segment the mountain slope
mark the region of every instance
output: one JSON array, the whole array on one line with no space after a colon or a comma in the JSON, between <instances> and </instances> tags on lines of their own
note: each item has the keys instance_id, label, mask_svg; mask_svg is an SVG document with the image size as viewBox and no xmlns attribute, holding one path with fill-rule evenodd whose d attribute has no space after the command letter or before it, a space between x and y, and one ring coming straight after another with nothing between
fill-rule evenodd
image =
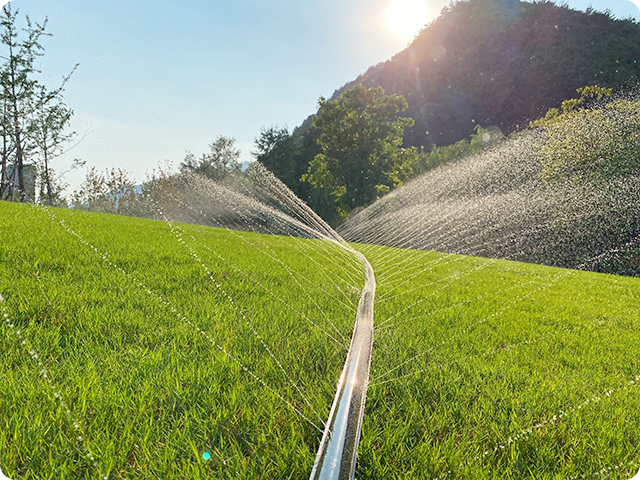
<instances>
[{"instance_id":1,"label":"mountain slope","mask_svg":"<svg viewBox=\"0 0 640 480\"><path fill-rule=\"evenodd\" d=\"M400 94L406 98L410 108L403 114L414 119L417 124L405 132L405 146L422 146L427 150L433 145L449 145L470 135L476 125L499 127L506 134L531 120L542 116L546 110L575 95L575 90L583 85L597 84L604 87L621 87L640 76L640 25L631 20L619 20L595 11L580 12L548 2L529 3L516 0L471 0L457 3L443 10L439 18L424 28L411 45L388 61L372 67L364 74L335 92L333 99L358 83L369 87L382 86L387 94Z\"/></svg>"}]
</instances>

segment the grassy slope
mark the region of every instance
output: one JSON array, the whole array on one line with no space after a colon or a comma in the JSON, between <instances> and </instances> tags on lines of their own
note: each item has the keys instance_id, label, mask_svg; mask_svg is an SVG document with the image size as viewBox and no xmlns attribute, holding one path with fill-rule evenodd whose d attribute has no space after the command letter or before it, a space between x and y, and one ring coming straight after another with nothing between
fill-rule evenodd
<instances>
[{"instance_id":1,"label":"grassy slope","mask_svg":"<svg viewBox=\"0 0 640 480\"><path fill-rule=\"evenodd\" d=\"M640 279L558 269L504 261L452 256L445 259L433 252L395 252L377 247L363 247L379 277L373 369L360 452L360 478L573 478L630 478L640 469L640 381ZM409 256L414 255L410 263L384 275L384 268ZM392 291L393 282L405 282ZM599 474L603 469L619 468Z\"/></svg>"},{"instance_id":2,"label":"grassy slope","mask_svg":"<svg viewBox=\"0 0 640 480\"><path fill-rule=\"evenodd\" d=\"M6 325L1 326L0 463L9 478L79 478L87 470L94 479L98 477L83 451L85 445L99 461L101 473L110 472L113 478L222 478L239 474L246 478L282 478L310 471L320 433L217 348L206 337L81 242L38 208L0 203L2 242L0 249L0 288L9 316L24 332L28 345L22 346ZM327 417L334 391L326 373L339 374L348 342L338 345L263 289L200 246L195 250L239 308L239 313L163 222L51 209L54 213L114 262L171 303L183 315L317 424L322 424L286 380L245 320L256 329L323 419ZM226 231L193 226L184 227L302 314L329 330L325 318L314 314L312 305L280 265L264 255L264 242L290 268L302 272L329 291L335 287L307 264L288 238L240 234L249 244ZM79 422L85 439L79 443L76 432L28 353L31 344L39 353L54 386ZM348 338L355 315L332 298L306 287L329 318L343 319L342 331ZM352 308L357 301L357 290L349 293ZM206 462L200 456L206 451L213 456Z\"/></svg>"},{"instance_id":3,"label":"grassy slope","mask_svg":"<svg viewBox=\"0 0 640 480\"><path fill-rule=\"evenodd\" d=\"M321 433L218 349L223 347L316 424L328 415L336 376L343 361L345 341L333 342L318 327L331 331L330 318L346 338L351 332L357 291L340 280L346 273L315 253L318 243L183 225L199 242L184 237L233 301L233 305L163 222L49 209L130 275L116 270L41 209L0 202L0 290L15 328L0 326L0 465L9 478L98 478L98 472L117 478L244 478L307 478ZM363 246L378 274L374 365L361 446L358 478L564 478L638 460L640 393L629 381L639 373L640 280L505 262ZM308 408L251 329L259 334L312 404ZM266 250L319 286L319 290L266 255ZM131 275L172 304L176 313L141 288ZM27 353L34 347L49 376L43 379L38 362ZM634 468L626 465L613 472L623 477ZM307 254L331 270L324 274ZM345 272L362 282L353 265ZM228 261L223 261L201 245L208 245ZM95 469L85 449L99 461ZM594 400L613 388L610 397Z\"/></svg>"}]
</instances>

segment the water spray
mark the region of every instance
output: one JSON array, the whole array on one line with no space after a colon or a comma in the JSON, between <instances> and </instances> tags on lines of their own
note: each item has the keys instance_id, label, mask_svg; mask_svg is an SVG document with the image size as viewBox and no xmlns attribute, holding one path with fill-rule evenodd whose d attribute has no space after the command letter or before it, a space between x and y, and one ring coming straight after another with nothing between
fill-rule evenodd
<instances>
[{"instance_id":1,"label":"water spray","mask_svg":"<svg viewBox=\"0 0 640 480\"><path fill-rule=\"evenodd\" d=\"M314 238L337 247L337 251L345 252L347 258L356 259L364 268L364 286L360 295L355 324L345 363L338 381L336 392L311 474L310 479L335 480L352 479L354 475L369 378L373 341L373 318L376 283L373 268L363 254L353 249L329 226L266 169L258 164L254 166L253 182L251 187L240 182L232 187L216 183L197 175L185 174L182 193L187 198L183 199L171 196L172 203L181 205L181 212L175 212L183 221L185 213L232 232L240 225L229 225L224 212L231 212L234 218L240 218L251 232ZM171 231L175 228L161 206L154 204L155 212L161 212L159 218L170 223ZM192 207L191 202L203 208ZM278 208L272 205L275 199ZM288 271L288 266L279 262Z\"/></svg>"}]
</instances>

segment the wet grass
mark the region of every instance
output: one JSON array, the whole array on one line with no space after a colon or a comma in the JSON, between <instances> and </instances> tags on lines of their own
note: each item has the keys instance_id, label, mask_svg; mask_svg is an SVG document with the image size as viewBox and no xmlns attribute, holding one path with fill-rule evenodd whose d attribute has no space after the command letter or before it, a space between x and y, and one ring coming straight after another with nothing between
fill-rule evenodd
<instances>
[{"instance_id":1,"label":"wet grass","mask_svg":"<svg viewBox=\"0 0 640 480\"><path fill-rule=\"evenodd\" d=\"M352 328L362 275L356 263L345 264L338 251L324 251L318 242L129 218L0 202L0 292L8 319L0 327L0 468L11 478L307 478L322 434L317 429L328 413ZM373 371L359 456L357 478L562 478L629 478L640 460L640 393L636 377L640 372L640 280L483 259L362 246L378 275Z\"/></svg>"},{"instance_id":2,"label":"wet grass","mask_svg":"<svg viewBox=\"0 0 640 480\"><path fill-rule=\"evenodd\" d=\"M353 322L359 292L339 282L342 273L327 262L328 276L309 263L299 242L285 237L267 237L183 224L183 239L194 251L182 245L165 222L55 209L47 210L57 218L52 220L44 209L0 202L0 293L6 298L3 305L13 327L4 322L0 334L0 467L9 478L189 478L301 478L310 471L321 433L334 393L333 381L341 370ZM337 336L327 318L343 333L338 344L320 329ZM287 265L293 276L265 252ZM213 278L193 256L195 252ZM98 252L70 232L76 232Z\"/></svg>"},{"instance_id":3,"label":"wet grass","mask_svg":"<svg viewBox=\"0 0 640 480\"><path fill-rule=\"evenodd\" d=\"M431 252L410 252L362 246L375 270L382 271L411 255L413 261L378 277L374 357L359 460L359 478L519 479L632 478L640 466L640 279L559 269L496 260L442 255ZM397 281L406 282L392 290Z\"/></svg>"}]
</instances>

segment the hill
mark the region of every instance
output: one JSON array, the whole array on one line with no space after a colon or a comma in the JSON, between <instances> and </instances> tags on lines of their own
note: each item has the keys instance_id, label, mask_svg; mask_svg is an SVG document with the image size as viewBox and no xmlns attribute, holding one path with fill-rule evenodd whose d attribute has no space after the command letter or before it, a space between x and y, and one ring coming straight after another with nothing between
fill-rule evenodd
<instances>
[{"instance_id":1,"label":"hill","mask_svg":"<svg viewBox=\"0 0 640 480\"><path fill-rule=\"evenodd\" d=\"M359 268L323 241L0 202L0 228L5 232L0 247L0 309L6 315L0 326L0 468L10 478L168 478L308 478L348 343L362 277ZM358 478L561 478L614 473L626 478L638 470L640 324L637 314L639 279L423 251L362 245L358 247L372 262L378 281L374 356L357 472Z\"/></svg>"},{"instance_id":2,"label":"hill","mask_svg":"<svg viewBox=\"0 0 640 480\"><path fill-rule=\"evenodd\" d=\"M405 132L405 146L423 147L428 151L433 144L441 146L452 144L472 134L476 125L498 127L504 133L509 133L540 117L551 107L557 107L564 99L573 97L577 88L587 85L618 88L640 77L640 25L629 19L618 19L591 9L581 12L546 1L531 3L514 0L471 0L456 2L444 9L439 17L420 32L410 46L387 61L372 67L365 73L335 92L332 98L359 83L369 87L382 86L387 94L403 95L410 107L402 114L415 119L415 126Z\"/></svg>"}]
</instances>

